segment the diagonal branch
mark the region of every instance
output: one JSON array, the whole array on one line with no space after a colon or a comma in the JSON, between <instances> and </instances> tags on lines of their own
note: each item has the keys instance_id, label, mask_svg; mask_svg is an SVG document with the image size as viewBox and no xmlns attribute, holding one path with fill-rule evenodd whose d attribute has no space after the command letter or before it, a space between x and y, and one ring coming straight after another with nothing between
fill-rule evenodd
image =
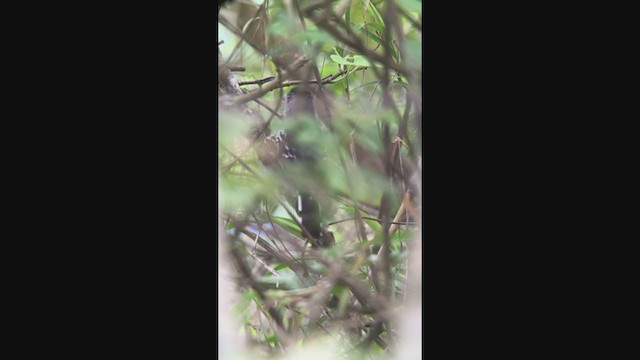
<instances>
[{"instance_id":1,"label":"diagonal branch","mask_svg":"<svg viewBox=\"0 0 640 360\"><path fill-rule=\"evenodd\" d=\"M311 13L308 9L305 15L315 23L320 28L332 35L333 37L347 45L365 55L370 59L388 67L406 76L410 73L407 68L374 52L367 48L363 42L359 37L344 33L343 31L337 30L339 29L328 21L330 17L341 24L343 20L336 16L334 12L329 8L325 8L324 14Z\"/></svg>"}]
</instances>

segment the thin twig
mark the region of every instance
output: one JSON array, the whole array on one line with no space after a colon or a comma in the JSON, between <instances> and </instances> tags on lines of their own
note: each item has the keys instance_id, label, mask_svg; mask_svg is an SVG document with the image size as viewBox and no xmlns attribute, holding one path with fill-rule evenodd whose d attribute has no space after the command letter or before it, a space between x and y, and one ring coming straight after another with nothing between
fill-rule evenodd
<instances>
[{"instance_id":1,"label":"thin twig","mask_svg":"<svg viewBox=\"0 0 640 360\"><path fill-rule=\"evenodd\" d=\"M277 88L284 78L289 76L306 64L309 60L305 58L300 58L294 62L292 66L280 75L276 77L276 80L269 83L267 85L256 91L240 96L234 98L233 101L236 105L240 105L258 98L271 91Z\"/></svg>"},{"instance_id":2,"label":"thin twig","mask_svg":"<svg viewBox=\"0 0 640 360\"><path fill-rule=\"evenodd\" d=\"M419 23L411 17L409 13L406 10L399 6L396 7L396 8L412 25L421 32L422 32L422 24Z\"/></svg>"},{"instance_id":3,"label":"thin twig","mask_svg":"<svg viewBox=\"0 0 640 360\"><path fill-rule=\"evenodd\" d=\"M309 231L298 221L296 216L285 206L283 200L277 199L278 202L289 215L294 222L301 228L305 236L309 239L313 239ZM258 174L250 167L236 155L224 146L220 145L221 148L227 152L238 161L241 165L255 176L256 176L256 179L260 181L263 178Z\"/></svg>"},{"instance_id":4,"label":"thin twig","mask_svg":"<svg viewBox=\"0 0 640 360\"><path fill-rule=\"evenodd\" d=\"M284 116L282 115L277 113L276 110L275 110L270 107L260 99L258 98L253 101L255 101L259 104L265 108L272 114L278 117L278 118L282 118Z\"/></svg>"},{"instance_id":5,"label":"thin twig","mask_svg":"<svg viewBox=\"0 0 640 360\"><path fill-rule=\"evenodd\" d=\"M330 222L326 225L333 225L344 222L355 220L357 219L356 217L352 217L352 218L343 219L331 222ZM416 222L400 222L392 221L389 223L399 225L418 225L418 223ZM378 222L378 223L382 223L383 221L384 220L372 217L361 216L362 219L372 220Z\"/></svg>"},{"instance_id":6,"label":"thin twig","mask_svg":"<svg viewBox=\"0 0 640 360\"><path fill-rule=\"evenodd\" d=\"M251 271L236 248L232 246L229 246L229 250L233 258L235 258L237 264L239 269L248 281L250 286L255 290L257 294L261 299L264 304L268 298L265 294L265 288L252 276ZM286 332L281 316L277 312L274 307L268 307L267 311L276 323L281 331L276 331L283 341L282 337ZM228 239L228 240L232 242L236 239L237 235Z\"/></svg>"},{"instance_id":7,"label":"thin twig","mask_svg":"<svg viewBox=\"0 0 640 360\"><path fill-rule=\"evenodd\" d=\"M275 77L273 76L268 76L268 77L256 80L246 81L240 81L237 83L241 86L248 85L261 85L275 79Z\"/></svg>"},{"instance_id":8,"label":"thin twig","mask_svg":"<svg viewBox=\"0 0 640 360\"><path fill-rule=\"evenodd\" d=\"M274 87L274 90L280 88L299 85L303 83L312 83L316 84L319 82L316 80L311 80L307 81L299 80L294 80L292 81L283 82L278 85ZM270 76L265 78L257 80L242 82L237 83L241 86L248 85L261 85L275 80L275 76ZM335 74L330 74L321 79L321 84L333 83L332 81L338 77L346 73L344 69Z\"/></svg>"},{"instance_id":9,"label":"thin twig","mask_svg":"<svg viewBox=\"0 0 640 360\"><path fill-rule=\"evenodd\" d=\"M393 61L389 61L382 56L368 49L359 37L355 36L351 36L341 31L333 24L329 23L328 18L331 18L340 24L344 21L335 15L331 9L327 8L324 15L318 15L307 11L306 16L314 22L317 26L331 34L335 39L358 51L370 59L387 66L404 75L409 74L409 70L404 66Z\"/></svg>"},{"instance_id":10,"label":"thin twig","mask_svg":"<svg viewBox=\"0 0 640 360\"><path fill-rule=\"evenodd\" d=\"M324 77L320 83L323 84L331 83L333 80L342 75L346 73L344 69L335 74L331 74ZM311 83L318 83L318 81L316 80L302 81L304 80L295 80L291 81L285 82L281 84L282 87L289 86L293 86L301 84L304 82Z\"/></svg>"},{"instance_id":11,"label":"thin twig","mask_svg":"<svg viewBox=\"0 0 640 360\"><path fill-rule=\"evenodd\" d=\"M262 137L269 129L270 124L275 116L282 117L277 112L280 108L282 102L283 94L282 90L280 93L280 97L276 104L276 109L272 111L272 115L265 123L261 125L261 128L259 133L252 141L247 148L243 151L241 156L243 156L254 147L257 143ZM222 168L221 167L221 172L228 171L237 161L236 159L229 164ZM266 109L271 110L270 107ZM261 102L257 101L259 104Z\"/></svg>"}]
</instances>

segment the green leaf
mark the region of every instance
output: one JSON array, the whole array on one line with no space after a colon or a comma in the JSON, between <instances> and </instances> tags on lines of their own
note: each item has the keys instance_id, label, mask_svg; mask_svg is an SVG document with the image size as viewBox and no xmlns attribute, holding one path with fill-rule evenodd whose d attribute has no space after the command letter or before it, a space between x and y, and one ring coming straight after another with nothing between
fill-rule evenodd
<instances>
[{"instance_id":1,"label":"green leaf","mask_svg":"<svg viewBox=\"0 0 640 360\"><path fill-rule=\"evenodd\" d=\"M317 261L307 261L307 263L310 269L311 269L315 272L323 273L327 270L326 266L321 263Z\"/></svg>"},{"instance_id":2,"label":"green leaf","mask_svg":"<svg viewBox=\"0 0 640 360\"><path fill-rule=\"evenodd\" d=\"M373 2L374 1L369 1L369 4L367 13L371 13L376 22L380 24L384 24L383 18L382 17L377 8ZM361 0L362 5L366 5L367 0Z\"/></svg>"},{"instance_id":3,"label":"green leaf","mask_svg":"<svg viewBox=\"0 0 640 360\"><path fill-rule=\"evenodd\" d=\"M331 293L332 294L338 296L348 289L348 287L342 284L338 283L332 288Z\"/></svg>"},{"instance_id":4,"label":"green leaf","mask_svg":"<svg viewBox=\"0 0 640 360\"><path fill-rule=\"evenodd\" d=\"M300 285L297 275L291 270L287 268L288 269L282 269L278 272L279 276L275 276L269 272L260 279L260 283L273 285L278 284L280 288L287 289L299 289Z\"/></svg>"},{"instance_id":5,"label":"green leaf","mask_svg":"<svg viewBox=\"0 0 640 360\"><path fill-rule=\"evenodd\" d=\"M385 28L385 26L381 24L375 23L369 23L365 25L368 28L372 28L376 30L381 34L384 34Z\"/></svg>"},{"instance_id":6,"label":"green leaf","mask_svg":"<svg viewBox=\"0 0 640 360\"><path fill-rule=\"evenodd\" d=\"M241 294L244 299L247 300L259 300L259 298L257 294L253 289L250 288L246 290Z\"/></svg>"},{"instance_id":7,"label":"green leaf","mask_svg":"<svg viewBox=\"0 0 640 360\"><path fill-rule=\"evenodd\" d=\"M278 271L279 270L287 268L288 268L290 267L286 264L278 263L274 268L274 270Z\"/></svg>"},{"instance_id":8,"label":"green leaf","mask_svg":"<svg viewBox=\"0 0 640 360\"><path fill-rule=\"evenodd\" d=\"M225 227L225 230L230 230L236 227L235 226L235 225L231 219L230 218Z\"/></svg>"},{"instance_id":9,"label":"green leaf","mask_svg":"<svg viewBox=\"0 0 640 360\"><path fill-rule=\"evenodd\" d=\"M255 329L251 326L247 326L247 330L248 329L250 333L252 338L255 339L257 337L257 333Z\"/></svg>"},{"instance_id":10,"label":"green leaf","mask_svg":"<svg viewBox=\"0 0 640 360\"><path fill-rule=\"evenodd\" d=\"M331 55L330 58L333 62L343 65L347 65L350 66L354 65L354 64L347 61L346 59L339 55Z\"/></svg>"},{"instance_id":11,"label":"green leaf","mask_svg":"<svg viewBox=\"0 0 640 360\"><path fill-rule=\"evenodd\" d=\"M249 182L239 176L222 176L220 179L219 191L220 195L220 205L222 209L230 211L235 211L252 208L255 204L255 200L257 196L257 189Z\"/></svg>"},{"instance_id":12,"label":"green leaf","mask_svg":"<svg viewBox=\"0 0 640 360\"><path fill-rule=\"evenodd\" d=\"M412 239L413 233L412 231L405 229L398 229L393 235L391 238L391 242L393 247L398 247L399 249L400 244L405 244Z\"/></svg>"},{"instance_id":13,"label":"green leaf","mask_svg":"<svg viewBox=\"0 0 640 360\"><path fill-rule=\"evenodd\" d=\"M382 227L378 221L367 219L363 219L364 222L376 232L380 231L382 228Z\"/></svg>"},{"instance_id":14,"label":"green leaf","mask_svg":"<svg viewBox=\"0 0 640 360\"><path fill-rule=\"evenodd\" d=\"M383 40L376 34L372 30L378 31L378 32L383 35L385 26L377 23L362 23L354 26L354 32L361 32L363 33L377 44L381 46L385 46ZM397 49L392 45L391 48L392 56L397 62L398 56ZM360 65L369 67L373 65L366 59L368 58L362 57L367 60L365 64L358 64ZM382 65L376 64L374 65L382 68Z\"/></svg>"},{"instance_id":15,"label":"green leaf","mask_svg":"<svg viewBox=\"0 0 640 360\"><path fill-rule=\"evenodd\" d=\"M278 341L278 339L276 335L274 334L270 334L270 335L266 337L266 341L272 346L274 347L277 345Z\"/></svg>"},{"instance_id":16,"label":"green leaf","mask_svg":"<svg viewBox=\"0 0 640 360\"><path fill-rule=\"evenodd\" d=\"M397 0L400 6L404 8L406 10L410 12L416 12L421 13L422 11L421 5L422 5L420 1L416 0Z\"/></svg>"},{"instance_id":17,"label":"green leaf","mask_svg":"<svg viewBox=\"0 0 640 360\"><path fill-rule=\"evenodd\" d=\"M341 65L354 66L368 67L372 66L371 62L366 57L359 55L353 55L355 56L345 58L338 55L331 55L330 57L332 61ZM376 64L376 66L381 67L381 65Z\"/></svg>"},{"instance_id":18,"label":"green leaf","mask_svg":"<svg viewBox=\"0 0 640 360\"><path fill-rule=\"evenodd\" d=\"M302 233L302 232L300 228L292 219L283 217L275 216L270 216L273 221L273 222L281 226L291 233L292 234L298 237L301 237Z\"/></svg>"},{"instance_id":19,"label":"green leaf","mask_svg":"<svg viewBox=\"0 0 640 360\"><path fill-rule=\"evenodd\" d=\"M326 32L321 30L309 29L302 32L295 32L292 38L300 45L304 44L305 46L307 41L317 44L323 44L333 40Z\"/></svg>"},{"instance_id":20,"label":"green leaf","mask_svg":"<svg viewBox=\"0 0 640 360\"><path fill-rule=\"evenodd\" d=\"M337 295L339 299L338 308L338 314L340 315L344 315L348 302L350 298L350 294L348 288L344 287L343 287L338 291L336 292L336 296Z\"/></svg>"},{"instance_id":21,"label":"green leaf","mask_svg":"<svg viewBox=\"0 0 640 360\"><path fill-rule=\"evenodd\" d=\"M236 111L220 111L218 122L218 140L219 144L228 148L232 148L237 139L241 138L245 135L249 134L251 129L252 119L249 118L247 114Z\"/></svg>"},{"instance_id":22,"label":"green leaf","mask_svg":"<svg viewBox=\"0 0 640 360\"><path fill-rule=\"evenodd\" d=\"M348 6L345 13L345 19L347 24L351 24L351 6Z\"/></svg>"},{"instance_id":23,"label":"green leaf","mask_svg":"<svg viewBox=\"0 0 640 360\"><path fill-rule=\"evenodd\" d=\"M371 66L371 65L368 59L363 56L359 55L354 55L353 58L353 64L356 65L366 67Z\"/></svg>"}]
</instances>

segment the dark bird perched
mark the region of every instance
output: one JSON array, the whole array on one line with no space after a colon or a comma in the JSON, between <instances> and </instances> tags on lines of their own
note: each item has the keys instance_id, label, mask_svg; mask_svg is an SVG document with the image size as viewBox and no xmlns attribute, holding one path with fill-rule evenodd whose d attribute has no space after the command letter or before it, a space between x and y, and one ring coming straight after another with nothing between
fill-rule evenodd
<instances>
[{"instance_id":1,"label":"dark bird perched","mask_svg":"<svg viewBox=\"0 0 640 360\"><path fill-rule=\"evenodd\" d=\"M316 165L319 156L317 150L298 142L296 138L296 131L292 130L288 133L283 130L279 130L274 134L269 136L264 140L264 144L259 152L259 158L267 167L280 170L285 178L294 165L302 165L305 170L304 176L308 178L315 178ZM302 185L300 181L295 181L293 185L296 189L294 206L301 219L301 224L311 236L312 247L326 247L335 244L333 234L322 225L321 206L312 194L312 190L308 186ZM309 91L294 87L284 98L285 107L284 116L287 120L293 120L305 116L315 118L313 96ZM308 238L303 230L303 237Z\"/></svg>"}]
</instances>

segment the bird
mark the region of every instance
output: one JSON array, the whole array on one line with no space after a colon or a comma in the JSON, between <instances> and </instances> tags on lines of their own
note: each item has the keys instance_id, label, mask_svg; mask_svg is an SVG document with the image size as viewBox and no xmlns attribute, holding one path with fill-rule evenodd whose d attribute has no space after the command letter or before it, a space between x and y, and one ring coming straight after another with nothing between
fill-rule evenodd
<instances>
[{"instance_id":1,"label":"bird","mask_svg":"<svg viewBox=\"0 0 640 360\"><path fill-rule=\"evenodd\" d=\"M279 171L283 178L287 178L288 174L293 171L296 166L304 171L303 176L308 179L314 179L319 177L317 164L320 156L319 151L308 144L301 143L298 138L299 133L294 127L287 131L281 129L263 139L262 151L258 150L258 157L266 167ZM328 230L322 222L324 215L312 187L302 181L293 181L289 186L293 186L294 198L293 204L299 217L303 228L302 237L309 240L313 248L328 247L335 244L335 239L332 232ZM283 116L284 120L299 121L304 117L316 119L313 94L309 90L296 87L289 91L284 98L284 112Z\"/></svg>"}]
</instances>

